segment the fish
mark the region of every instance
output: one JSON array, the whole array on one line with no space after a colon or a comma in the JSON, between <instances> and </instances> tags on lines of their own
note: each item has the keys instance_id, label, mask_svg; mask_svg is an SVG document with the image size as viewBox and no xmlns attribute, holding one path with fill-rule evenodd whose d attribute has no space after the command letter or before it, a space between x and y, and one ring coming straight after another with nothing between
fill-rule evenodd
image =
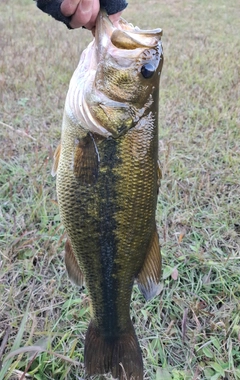
<instances>
[{"instance_id":1,"label":"fish","mask_svg":"<svg viewBox=\"0 0 240 380\"><path fill-rule=\"evenodd\" d=\"M161 257L159 240L156 223L156 211L158 192L161 175L158 157L158 119L159 85L163 62L163 53L161 40L162 32L161 28L150 30L141 30L121 18L117 27L112 24L105 11L100 10L96 24L94 39L82 53L79 64L71 79L66 99L62 125L61 142L54 156L53 173L56 177L57 194L60 216L67 235L65 247L65 264L70 279L78 286L86 285L91 301L91 319L86 333L84 349L84 364L87 375L105 374L111 372L114 378L143 380L143 363L141 350L130 315L130 305L133 286L135 281L147 301L160 293Z\"/></svg>"}]
</instances>

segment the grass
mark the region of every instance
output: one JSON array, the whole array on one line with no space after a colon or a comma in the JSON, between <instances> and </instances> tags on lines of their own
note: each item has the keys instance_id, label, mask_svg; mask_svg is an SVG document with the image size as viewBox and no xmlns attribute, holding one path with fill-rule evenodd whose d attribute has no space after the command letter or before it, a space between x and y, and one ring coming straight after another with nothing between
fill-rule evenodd
<instances>
[{"instance_id":1,"label":"grass","mask_svg":"<svg viewBox=\"0 0 240 380\"><path fill-rule=\"evenodd\" d=\"M161 295L146 304L138 291L134 288L131 312L143 353L145 370L144 379L184 380L191 379L240 379L240 181L240 74L239 51L240 10L238 0L211 0L191 0L184 2L173 0L166 2L150 1L142 3L132 0L124 14L126 19L143 28L162 26L164 32L163 41L165 60L161 81L160 112L160 158L163 174L157 216L164 263ZM13 3L9 0L0 3L1 20L0 105L1 138L0 151L0 250L0 362L0 379L80 379L84 377L83 360L83 341L89 318L89 300L86 292L81 293L68 281L63 262L64 231L60 222L56 200L55 181L50 175L53 153L60 137L62 112L69 81L81 53L91 39L90 33L83 30L70 31L36 9L32 0L20 0Z\"/></svg>"}]
</instances>

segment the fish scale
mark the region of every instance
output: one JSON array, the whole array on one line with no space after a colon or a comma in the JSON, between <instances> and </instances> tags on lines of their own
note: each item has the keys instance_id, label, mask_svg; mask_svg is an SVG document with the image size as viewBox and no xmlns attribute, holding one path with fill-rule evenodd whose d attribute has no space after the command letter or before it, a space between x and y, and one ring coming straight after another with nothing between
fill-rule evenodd
<instances>
[{"instance_id":1,"label":"fish scale","mask_svg":"<svg viewBox=\"0 0 240 380\"><path fill-rule=\"evenodd\" d=\"M67 96L63 120L61 144L56 153L54 167L57 173L57 191L60 215L68 237L66 245L65 262L70 278L78 285L82 285L84 279L91 299L92 311L91 319L86 335L84 353L84 360L86 371L89 375L102 374L111 371L114 378L143 380L143 366L141 352L130 316L130 304L133 285L135 280L145 298L149 299L158 294L161 269L161 258L155 218L159 181L158 148L158 95L159 77L162 67L161 30L143 31L133 28L124 20L120 21L120 27L117 31L103 11L99 13L94 40L83 54L78 67L72 78ZM91 77L88 73L87 57L91 60ZM147 72L148 68L153 68L153 72Z\"/></svg>"}]
</instances>

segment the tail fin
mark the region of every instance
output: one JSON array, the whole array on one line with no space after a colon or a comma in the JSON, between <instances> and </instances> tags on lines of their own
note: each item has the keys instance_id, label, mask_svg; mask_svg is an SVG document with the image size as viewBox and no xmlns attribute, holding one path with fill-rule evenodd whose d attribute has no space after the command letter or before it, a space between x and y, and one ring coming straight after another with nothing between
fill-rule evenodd
<instances>
[{"instance_id":1,"label":"tail fin","mask_svg":"<svg viewBox=\"0 0 240 380\"><path fill-rule=\"evenodd\" d=\"M88 375L104 374L111 372L113 377L122 380L143 380L143 365L140 347L132 324L131 322L129 330L125 333L117 337L109 337L103 336L100 332L94 325L93 320L88 327L85 341L84 358L85 368Z\"/></svg>"}]
</instances>

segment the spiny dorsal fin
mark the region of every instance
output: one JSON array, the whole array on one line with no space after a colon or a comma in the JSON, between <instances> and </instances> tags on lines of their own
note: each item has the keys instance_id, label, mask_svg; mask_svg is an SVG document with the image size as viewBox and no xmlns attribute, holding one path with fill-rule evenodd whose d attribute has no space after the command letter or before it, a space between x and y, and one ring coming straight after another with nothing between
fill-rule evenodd
<instances>
[{"instance_id":1,"label":"spiny dorsal fin","mask_svg":"<svg viewBox=\"0 0 240 380\"><path fill-rule=\"evenodd\" d=\"M67 239L65 246L65 263L68 274L69 277L71 281L77 285L82 287L84 284L84 277L77 261L75 256L69 239Z\"/></svg>"},{"instance_id":2,"label":"spiny dorsal fin","mask_svg":"<svg viewBox=\"0 0 240 380\"><path fill-rule=\"evenodd\" d=\"M148 300L159 294L161 288L159 283L161 274L161 255L157 231L156 228L151 240L148 253L146 257L142 268L139 274L138 273L137 281L139 289L145 298L147 300Z\"/></svg>"},{"instance_id":3,"label":"spiny dorsal fin","mask_svg":"<svg viewBox=\"0 0 240 380\"><path fill-rule=\"evenodd\" d=\"M96 143L92 134L88 133L86 136L80 139L76 139L75 142L74 160L74 164L73 168L75 176L84 184L93 184L97 181L99 165L99 156L97 148Z\"/></svg>"},{"instance_id":4,"label":"spiny dorsal fin","mask_svg":"<svg viewBox=\"0 0 240 380\"><path fill-rule=\"evenodd\" d=\"M53 159L53 163L51 173L52 176L54 177L57 173L58 166L60 157L61 149L61 144L60 142L56 149L54 155Z\"/></svg>"}]
</instances>

